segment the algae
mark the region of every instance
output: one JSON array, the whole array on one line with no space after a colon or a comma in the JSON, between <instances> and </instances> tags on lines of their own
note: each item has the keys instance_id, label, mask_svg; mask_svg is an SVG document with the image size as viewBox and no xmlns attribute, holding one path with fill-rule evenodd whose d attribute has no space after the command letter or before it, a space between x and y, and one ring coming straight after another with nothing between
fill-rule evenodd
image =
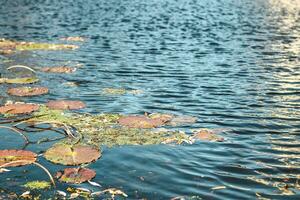
<instances>
[{"instance_id":1,"label":"algae","mask_svg":"<svg viewBox=\"0 0 300 200\"><path fill-rule=\"evenodd\" d=\"M172 131L165 129L149 129L129 128L123 127L118 124L118 119L122 116L118 114L102 114L94 115L82 113L77 113L58 110L51 110L45 107L46 106L41 106L39 110L33 114L33 118L28 121L33 122L59 122L73 127L82 138L81 143L84 143L96 145L104 145L109 147L123 145L147 145L156 144L175 143L180 144L185 141L189 141L189 136L183 132L179 131ZM69 139L62 142L70 143Z\"/></svg>"},{"instance_id":2,"label":"algae","mask_svg":"<svg viewBox=\"0 0 300 200\"><path fill-rule=\"evenodd\" d=\"M46 181L30 181L32 182L28 182L23 186L26 188L27 188L31 190L38 190L47 189L51 187L51 183Z\"/></svg>"}]
</instances>

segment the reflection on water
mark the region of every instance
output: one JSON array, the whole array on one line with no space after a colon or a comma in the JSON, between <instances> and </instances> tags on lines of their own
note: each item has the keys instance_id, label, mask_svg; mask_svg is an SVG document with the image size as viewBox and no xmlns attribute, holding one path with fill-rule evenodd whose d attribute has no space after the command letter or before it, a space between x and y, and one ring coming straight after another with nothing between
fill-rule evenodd
<instances>
[{"instance_id":1,"label":"reflection on water","mask_svg":"<svg viewBox=\"0 0 300 200\"><path fill-rule=\"evenodd\" d=\"M104 148L103 158L90 166L98 171L95 180L105 187L120 187L132 198L165 199L177 196L196 196L206 199L252 199L256 198L283 199L297 199L300 195L299 189L300 129L299 119L300 59L300 0L245 0L203 1L187 0L147 1L143 0L107 1L78 0L62 2L56 0L38 2L29 0L16 2L5 0L0 8L0 37L4 37L30 41L44 41L57 42L60 38L70 36L83 36L88 38L78 51L70 52L23 52L9 57L14 62L2 62L0 66L3 73L5 67L15 64L22 64L34 67L68 64L72 65L83 64L74 74L63 75L37 74L42 78L41 85L49 85L51 93L44 96L25 99L32 102L44 102L49 99L68 98L84 100L88 106L84 111L93 113L112 112L139 114L146 112L162 112L197 116L199 120L194 126L179 128L187 131L197 128L229 128L232 132L221 135L226 139L223 143L204 142L176 147L166 145L139 147ZM125 94L120 96L103 95L103 88L120 88L144 91L138 95ZM9 136L4 137L8 142L0 145L2 149L13 147L13 137ZM12 99L5 94L7 85L0 85L2 100ZM17 175L13 179L16 187L25 181ZM26 175L32 179L38 176L39 171L31 171ZM29 145L27 149L37 151L45 150L44 146L33 147ZM225 189L211 190L219 186L225 186ZM59 166L52 166L51 171L57 170ZM24 100L19 97L13 100ZM12 178L10 174L4 178ZM41 162L47 162L41 158Z\"/></svg>"}]
</instances>

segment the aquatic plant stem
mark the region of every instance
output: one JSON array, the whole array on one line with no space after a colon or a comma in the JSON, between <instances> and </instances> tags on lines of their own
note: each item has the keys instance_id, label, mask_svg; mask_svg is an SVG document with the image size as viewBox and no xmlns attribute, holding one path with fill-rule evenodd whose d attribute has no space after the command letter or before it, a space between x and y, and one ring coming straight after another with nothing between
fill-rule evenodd
<instances>
[{"instance_id":1,"label":"aquatic plant stem","mask_svg":"<svg viewBox=\"0 0 300 200\"><path fill-rule=\"evenodd\" d=\"M50 180L53 186L56 187L56 185L54 179L48 169L47 169L42 165L36 162L32 162L25 160L20 160L16 161L12 161L4 164L0 166L0 169L10 165L13 164L17 163L21 163L28 162L29 164L33 164L39 167L45 171L49 177Z\"/></svg>"}]
</instances>

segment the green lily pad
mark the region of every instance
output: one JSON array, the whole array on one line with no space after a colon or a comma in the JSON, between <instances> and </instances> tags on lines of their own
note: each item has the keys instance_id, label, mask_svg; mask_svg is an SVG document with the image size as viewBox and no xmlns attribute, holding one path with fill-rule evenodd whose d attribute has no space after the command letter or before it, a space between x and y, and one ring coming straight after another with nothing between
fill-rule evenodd
<instances>
[{"instance_id":1,"label":"green lily pad","mask_svg":"<svg viewBox=\"0 0 300 200\"><path fill-rule=\"evenodd\" d=\"M97 150L95 147L79 144L74 145L62 144L56 144L45 152L44 157L48 160L52 162L57 164L68 165L78 165L92 162L100 158L101 157L101 153L98 148Z\"/></svg>"}]
</instances>

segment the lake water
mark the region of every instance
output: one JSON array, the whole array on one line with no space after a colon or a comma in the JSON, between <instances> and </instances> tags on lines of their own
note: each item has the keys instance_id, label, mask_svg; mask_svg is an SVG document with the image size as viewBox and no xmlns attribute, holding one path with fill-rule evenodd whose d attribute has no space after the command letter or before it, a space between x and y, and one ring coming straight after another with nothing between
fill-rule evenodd
<instances>
[{"instance_id":1,"label":"lake water","mask_svg":"<svg viewBox=\"0 0 300 200\"><path fill-rule=\"evenodd\" d=\"M5 57L1 57L1 71L12 64L20 64L34 67L60 65L65 64L70 65L83 64L74 74L37 74L41 79L39 85L48 86L51 93L41 97L25 98L14 98L12 100L43 103L51 99L75 99L85 101L88 107L82 111L93 113L111 112L125 114L139 114L156 112L195 116L199 119L195 124L178 128L187 131L199 128L223 128L231 130L221 135L225 138L225 142L210 142L200 141L192 145L186 144L178 146L166 145L104 147L102 158L89 166L97 171L96 181L105 188L112 187L120 188L129 195L129 199L168 199L178 196L183 196L206 199L255 199L261 197L273 199L300 199L298 180L300 175L300 0L122 0L82 0L63 1L55 0L35 1L31 0L19 1L1 0L0 15L0 37L28 41L61 43L60 38L70 36L81 36L87 38L87 42L82 43L79 50L62 52L22 52L9 57L14 62L3 62ZM25 189L19 186L29 180L48 179L41 171L31 166L15 169L15 173L1 174L0 188L21 192ZM15 148L22 145L22 139L1 129L0 149ZM142 90L143 94L135 95L108 96L101 93L103 88L120 88ZM40 152L52 144L34 146L30 145L25 149ZM7 85L0 85L2 103L8 99L12 99L5 94ZM64 82L76 82L78 87L70 87ZM62 167L52 165L50 172ZM41 156L39 162L49 165ZM66 185L60 184L58 189L64 190ZM83 187L95 189L87 183ZM214 189L219 186L227 188Z\"/></svg>"}]
</instances>

